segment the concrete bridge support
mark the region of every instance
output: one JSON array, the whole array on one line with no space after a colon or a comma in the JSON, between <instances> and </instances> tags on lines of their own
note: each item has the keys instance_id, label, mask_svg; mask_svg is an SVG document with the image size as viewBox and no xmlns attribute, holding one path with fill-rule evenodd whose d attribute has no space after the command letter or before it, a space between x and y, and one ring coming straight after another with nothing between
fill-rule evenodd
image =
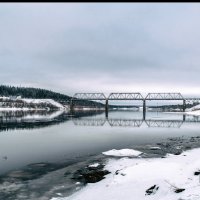
<instances>
[{"instance_id":1,"label":"concrete bridge support","mask_svg":"<svg viewBox=\"0 0 200 200\"><path fill-rule=\"evenodd\" d=\"M183 103L183 112L185 112L186 108L186 100L184 98ZM185 121L186 115L183 115L183 121Z\"/></svg>"},{"instance_id":2,"label":"concrete bridge support","mask_svg":"<svg viewBox=\"0 0 200 200\"><path fill-rule=\"evenodd\" d=\"M184 98L183 103L183 112L185 112L186 108L186 100Z\"/></svg>"},{"instance_id":3,"label":"concrete bridge support","mask_svg":"<svg viewBox=\"0 0 200 200\"><path fill-rule=\"evenodd\" d=\"M74 108L73 99L71 99L70 104L70 113L73 113L74 112Z\"/></svg>"},{"instance_id":4,"label":"concrete bridge support","mask_svg":"<svg viewBox=\"0 0 200 200\"><path fill-rule=\"evenodd\" d=\"M109 108L108 99L106 99L105 106L105 114L106 118L108 118L108 114Z\"/></svg>"},{"instance_id":5,"label":"concrete bridge support","mask_svg":"<svg viewBox=\"0 0 200 200\"><path fill-rule=\"evenodd\" d=\"M143 103L143 120L147 119L146 118L146 100L144 98Z\"/></svg>"}]
</instances>

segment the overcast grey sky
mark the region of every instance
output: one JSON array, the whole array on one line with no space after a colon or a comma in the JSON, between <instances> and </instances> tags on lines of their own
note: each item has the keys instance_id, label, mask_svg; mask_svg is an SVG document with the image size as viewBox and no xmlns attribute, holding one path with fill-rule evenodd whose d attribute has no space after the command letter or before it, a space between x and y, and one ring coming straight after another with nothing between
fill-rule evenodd
<instances>
[{"instance_id":1,"label":"overcast grey sky","mask_svg":"<svg viewBox=\"0 0 200 200\"><path fill-rule=\"evenodd\" d=\"M89 92L101 91L106 93L118 91L121 92L176 92L200 94L200 4L154 4L119 3L111 4L104 3L98 4L81 3L71 4L67 3L51 4L1 4L0 5L0 84L40 87L53 90L67 94L71 94L75 92Z\"/></svg>"}]
</instances>

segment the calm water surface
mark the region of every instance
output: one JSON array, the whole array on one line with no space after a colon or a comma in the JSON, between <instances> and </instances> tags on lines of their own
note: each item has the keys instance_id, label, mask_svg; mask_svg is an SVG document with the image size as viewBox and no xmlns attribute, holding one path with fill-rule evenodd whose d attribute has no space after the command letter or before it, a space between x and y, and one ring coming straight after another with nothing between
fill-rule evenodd
<instances>
[{"instance_id":1,"label":"calm water surface","mask_svg":"<svg viewBox=\"0 0 200 200\"><path fill-rule=\"evenodd\" d=\"M54 112L40 112L24 113L0 112L0 177L0 199L50 199L50 197L57 195L66 195L70 193L73 184L62 175L69 169L70 164L80 163L93 156L99 155L103 152L111 149L132 148L144 145L154 145L168 138L179 137L191 137L200 136L200 118L186 115L185 120L182 114L175 113L147 112L145 121L142 112L126 111L117 111L109 112L108 118L105 117L105 113L91 112L77 113L73 116L59 111ZM34 172L31 176L31 169ZM76 165L77 168L81 166Z\"/></svg>"}]
</instances>

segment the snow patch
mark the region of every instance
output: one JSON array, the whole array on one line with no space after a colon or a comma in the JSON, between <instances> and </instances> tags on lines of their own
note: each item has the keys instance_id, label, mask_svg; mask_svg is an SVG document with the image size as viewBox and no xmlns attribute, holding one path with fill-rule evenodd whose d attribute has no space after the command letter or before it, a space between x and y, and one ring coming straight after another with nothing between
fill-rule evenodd
<instances>
[{"instance_id":1,"label":"snow patch","mask_svg":"<svg viewBox=\"0 0 200 200\"><path fill-rule=\"evenodd\" d=\"M197 105L191 108L187 109L185 110L189 112L191 111L200 110L200 104L198 105Z\"/></svg>"},{"instance_id":2,"label":"snow patch","mask_svg":"<svg viewBox=\"0 0 200 200\"><path fill-rule=\"evenodd\" d=\"M150 150L161 150L161 148L156 146L154 147L150 147Z\"/></svg>"},{"instance_id":3,"label":"snow patch","mask_svg":"<svg viewBox=\"0 0 200 200\"><path fill-rule=\"evenodd\" d=\"M97 167L101 164L97 163L96 163L89 165L89 167Z\"/></svg>"},{"instance_id":4,"label":"snow patch","mask_svg":"<svg viewBox=\"0 0 200 200\"><path fill-rule=\"evenodd\" d=\"M138 156L142 154L142 152L136 150L130 149L123 149L119 150L114 149L101 153L108 156L124 157L127 157Z\"/></svg>"},{"instance_id":5,"label":"snow patch","mask_svg":"<svg viewBox=\"0 0 200 200\"><path fill-rule=\"evenodd\" d=\"M200 110L194 110L196 111L191 111L185 113L188 115L200 116Z\"/></svg>"},{"instance_id":6,"label":"snow patch","mask_svg":"<svg viewBox=\"0 0 200 200\"><path fill-rule=\"evenodd\" d=\"M191 115L200 116L200 104L198 105L197 105L191 108L185 110L187 111L185 113L189 115Z\"/></svg>"}]
</instances>

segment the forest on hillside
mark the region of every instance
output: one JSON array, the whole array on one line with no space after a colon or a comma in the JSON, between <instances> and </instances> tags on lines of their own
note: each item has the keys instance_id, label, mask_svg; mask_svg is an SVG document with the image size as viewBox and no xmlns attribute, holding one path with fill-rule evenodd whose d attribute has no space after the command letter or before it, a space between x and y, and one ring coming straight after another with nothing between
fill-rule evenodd
<instances>
[{"instance_id":1,"label":"forest on hillside","mask_svg":"<svg viewBox=\"0 0 200 200\"><path fill-rule=\"evenodd\" d=\"M39 88L25 87L18 87L10 86L0 85L0 97L3 96L7 97L14 96L21 96L21 98L43 99L52 99L62 104L69 104L72 97L60 93L54 92L53 91ZM101 107L103 106L102 103L92 101L82 100L78 100L80 101L75 101L76 105L83 106Z\"/></svg>"},{"instance_id":2,"label":"forest on hillside","mask_svg":"<svg viewBox=\"0 0 200 200\"><path fill-rule=\"evenodd\" d=\"M49 90L38 88L24 87L20 87L8 86L0 85L0 96L7 96L5 97L12 96L21 96L21 98L25 98L42 99L52 99L59 102L62 101L68 101L72 98L66 95L55 92Z\"/></svg>"}]
</instances>

